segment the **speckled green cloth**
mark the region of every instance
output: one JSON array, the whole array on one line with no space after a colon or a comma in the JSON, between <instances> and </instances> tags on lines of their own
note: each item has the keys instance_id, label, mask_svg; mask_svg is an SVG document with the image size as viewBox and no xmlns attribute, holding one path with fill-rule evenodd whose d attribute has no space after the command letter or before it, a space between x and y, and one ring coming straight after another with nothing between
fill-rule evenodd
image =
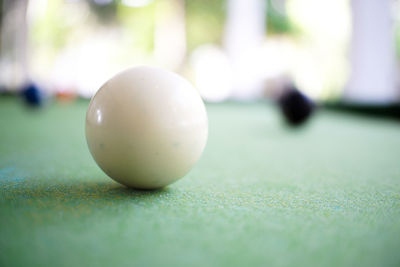
<instances>
[{"instance_id":1,"label":"speckled green cloth","mask_svg":"<svg viewBox=\"0 0 400 267\"><path fill-rule=\"evenodd\" d=\"M270 106L261 104L232 104L208 105L210 132L207 148L198 165L183 179L161 191L134 191L123 187L106 177L91 158L84 138L84 118L88 102L81 101L71 104L50 104L42 110L29 111L13 98L4 96L0 101L0 266L400 266L400 123L323 111L306 127L293 131L283 125L278 115Z\"/></svg>"}]
</instances>

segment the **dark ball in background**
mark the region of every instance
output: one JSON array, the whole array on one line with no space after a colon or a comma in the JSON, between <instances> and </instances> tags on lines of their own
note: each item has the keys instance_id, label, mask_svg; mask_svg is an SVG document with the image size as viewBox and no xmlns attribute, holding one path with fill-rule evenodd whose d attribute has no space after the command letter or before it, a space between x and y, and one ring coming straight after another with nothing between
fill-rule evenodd
<instances>
[{"instance_id":1,"label":"dark ball in background","mask_svg":"<svg viewBox=\"0 0 400 267\"><path fill-rule=\"evenodd\" d=\"M301 125L307 121L313 113L315 106L314 102L305 95L298 90L294 85L287 85L284 89L281 95L278 100L279 105L283 115L288 124L292 126L297 126Z\"/></svg>"},{"instance_id":2,"label":"dark ball in background","mask_svg":"<svg viewBox=\"0 0 400 267\"><path fill-rule=\"evenodd\" d=\"M40 107L43 103L43 94L40 88L35 84L31 82L24 87L21 92L21 95L24 101L28 106L35 107Z\"/></svg>"}]
</instances>

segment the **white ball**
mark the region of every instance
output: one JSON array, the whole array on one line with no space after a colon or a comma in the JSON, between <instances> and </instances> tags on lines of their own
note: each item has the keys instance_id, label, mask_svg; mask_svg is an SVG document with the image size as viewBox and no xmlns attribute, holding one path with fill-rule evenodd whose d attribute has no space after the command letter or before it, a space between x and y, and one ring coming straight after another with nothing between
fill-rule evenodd
<instances>
[{"instance_id":1,"label":"white ball","mask_svg":"<svg viewBox=\"0 0 400 267\"><path fill-rule=\"evenodd\" d=\"M184 176L198 161L206 144L208 133L208 121L204 103L195 88L185 79L174 73L157 68L149 67L135 67L126 70L118 74L105 83L94 96L90 102L86 117L86 137L89 149L96 162L103 171L114 180L127 186L142 189L153 189L165 186Z\"/></svg>"}]
</instances>

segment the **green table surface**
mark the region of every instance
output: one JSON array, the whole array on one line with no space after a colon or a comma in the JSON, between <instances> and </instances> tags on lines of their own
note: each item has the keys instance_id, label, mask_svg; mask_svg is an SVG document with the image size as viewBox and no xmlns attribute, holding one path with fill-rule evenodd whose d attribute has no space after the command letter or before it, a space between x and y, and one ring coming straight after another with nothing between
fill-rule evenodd
<instances>
[{"instance_id":1,"label":"green table surface","mask_svg":"<svg viewBox=\"0 0 400 267\"><path fill-rule=\"evenodd\" d=\"M0 101L0 266L400 266L400 123L393 121L376 119L321 110L307 126L294 131L285 126L274 109L266 104L239 104L231 103L207 105L209 120L209 140L202 158L193 170L182 179L162 190L154 191L135 191L121 186L107 177L97 166L89 154L84 135L84 120L88 102L80 101L70 104L50 104L41 110L29 111L11 97L2 97Z\"/></svg>"}]
</instances>

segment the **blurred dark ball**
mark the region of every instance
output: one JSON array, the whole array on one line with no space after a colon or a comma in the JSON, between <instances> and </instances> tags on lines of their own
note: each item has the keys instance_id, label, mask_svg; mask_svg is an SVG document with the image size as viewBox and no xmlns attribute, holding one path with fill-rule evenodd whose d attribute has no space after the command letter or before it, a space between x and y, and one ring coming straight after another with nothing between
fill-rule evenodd
<instances>
[{"instance_id":1,"label":"blurred dark ball","mask_svg":"<svg viewBox=\"0 0 400 267\"><path fill-rule=\"evenodd\" d=\"M315 105L312 100L302 93L293 85L288 85L284 90L278 101L281 110L284 117L289 124L293 126L298 126L302 124L307 121L314 111Z\"/></svg>"},{"instance_id":2,"label":"blurred dark ball","mask_svg":"<svg viewBox=\"0 0 400 267\"><path fill-rule=\"evenodd\" d=\"M30 83L24 87L21 93L22 97L26 104L32 107L38 107L42 105L43 103L43 97L42 93L40 89L37 85L33 83Z\"/></svg>"}]
</instances>

